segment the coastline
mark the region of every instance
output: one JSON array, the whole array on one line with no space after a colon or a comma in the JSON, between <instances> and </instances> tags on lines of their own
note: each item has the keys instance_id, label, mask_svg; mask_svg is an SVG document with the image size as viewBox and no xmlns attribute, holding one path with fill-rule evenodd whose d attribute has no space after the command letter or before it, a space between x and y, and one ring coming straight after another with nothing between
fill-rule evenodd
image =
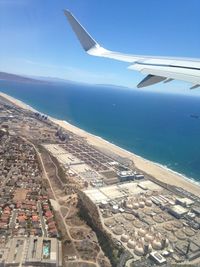
<instances>
[{"instance_id":1,"label":"coastline","mask_svg":"<svg viewBox=\"0 0 200 267\"><path fill-rule=\"evenodd\" d=\"M141 157L118 146L109 142L98 136L96 136L65 121L59 120L55 118L48 116L51 121L55 123L61 127L78 135L85 138L90 144L100 148L104 148L113 152L114 153L119 155L123 157L126 157L132 160L137 168L149 175L154 177L158 180L171 185L175 186L180 187L198 196L200 191L200 185L195 181L191 178L189 178L170 169L164 166L146 159ZM32 107L17 99L1 92L0 91L0 95L18 107L36 112Z\"/></svg>"}]
</instances>

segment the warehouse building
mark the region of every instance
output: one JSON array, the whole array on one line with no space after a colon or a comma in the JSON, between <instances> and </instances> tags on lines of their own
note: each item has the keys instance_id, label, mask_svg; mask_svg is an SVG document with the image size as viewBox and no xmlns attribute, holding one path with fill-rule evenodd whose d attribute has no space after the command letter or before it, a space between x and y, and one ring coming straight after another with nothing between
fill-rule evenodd
<instances>
[{"instance_id":1,"label":"warehouse building","mask_svg":"<svg viewBox=\"0 0 200 267\"><path fill-rule=\"evenodd\" d=\"M174 216L178 219L179 219L185 215L186 213L187 215L188 210L185 208L179 205L173 205L175 206L171 206L168 210L168 212Z\"/></svg>"},{"instance_id":2,"label":"warehouse building","mask_svg":"<svg viewBox=\"0 0 200 267\"><path fill-rule=\"evenodd\" d=\"M27 238L20 237L15 237L10 240L7 244L5 250L0 251L1 258L0 259L0 267L17 266L41 266L58 267L62 267L62 257L61 242L54 238L33 237Z\"/></svg>"}]
</instances>

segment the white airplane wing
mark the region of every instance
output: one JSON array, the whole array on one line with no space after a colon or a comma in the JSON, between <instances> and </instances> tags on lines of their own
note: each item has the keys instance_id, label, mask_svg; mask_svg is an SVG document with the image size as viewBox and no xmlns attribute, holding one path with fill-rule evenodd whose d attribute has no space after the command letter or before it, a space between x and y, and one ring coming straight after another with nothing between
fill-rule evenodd
<instances>
[{"instance_id":1,"label":"white airplane wing","mask_svg":"<svg viewBox=\"0 0 200 267\"><path fill-rule=\"evenodd\" d=\"M135 70L147 75L137 86L139 88L151 85L162 81L167 82L174 80L180 80L192 83L192 87L189 89L194 89L200 86L200 59L186 58L162 57L125 54L108 50L100 46L89 34L70 12L67 10L63 10L72 28L79 40L82 46L87 53L94 56L104 57L126 62L131 63L131 65L127 68Z\"/></svg>"}]
</instances>

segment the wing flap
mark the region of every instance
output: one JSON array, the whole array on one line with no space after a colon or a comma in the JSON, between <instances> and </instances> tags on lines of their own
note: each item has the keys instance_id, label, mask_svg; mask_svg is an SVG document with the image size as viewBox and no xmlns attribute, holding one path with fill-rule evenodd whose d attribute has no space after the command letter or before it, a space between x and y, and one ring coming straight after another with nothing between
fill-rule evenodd
<instances>
[{"instance_id":1,"label":"wing flap","mask_svg":"<svg viewBox=\"0 0 200 267\"><path fill-rule=\"evenodd\" d=\"M135 64L130 66L127 68L139 71L144 74L150 74L152 75L164 77L169 79L173 79L187 81L194 84L200 84L200 70L192 69L187 69L179 67L162 66L160 65L152 66L144 64Z\"/></svg>"}]
</instances>

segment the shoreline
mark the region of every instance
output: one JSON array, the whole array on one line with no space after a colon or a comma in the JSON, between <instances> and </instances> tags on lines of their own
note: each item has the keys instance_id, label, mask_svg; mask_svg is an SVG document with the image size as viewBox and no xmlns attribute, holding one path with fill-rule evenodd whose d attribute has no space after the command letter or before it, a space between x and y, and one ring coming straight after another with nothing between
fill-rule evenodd
<instances>
[{"instance_id":1,"label":"shoreline","mask_svg":"<svg viewBox=\"0 0 200 267\"><path fill-rule=\"evenodd\" d=\"M133 156L150 163L155 165L161 168L162 168L167 171L179 176L184 179L188 180L190 182L199 186L199 191L200 189L200 181L196 181L194 178L185 176L185 175L178 172L166 166L154 161L152 161L142 157L142 156L135 154L135 153L125 149L101 137L97 135L91 134L95 137L102 140L102 141L114 146L117 146L115 147L119 148L125 152L130 154L130 156ZM68 122L67 121L63 121L63 122L68 124ZM84 131L86 130L82 130ZM88 132L86 131L89 134Z\"/></svg>"},{"instance_id":2,"label":"shoreline","mask_svg":"<svg viewBox=\"0 0 200 267\"><path fill-rule=\"evenodd\" d=\"M73 125L66 121L61 120L48 116L50 120L54 123L67 130L80 136L85 138L89 144L93 145L100 148L104 148L111 151L119 156L128 158L133 161L136 168L153 177L157 180L175 186L180 187L198 196L200 191L200 184L192 178L187 177L173 170L172 170L165 166L155 162L153 162L122 148L106 140L101 137L94 135L84 130ZM0 92L0 95L17 106L21 108L35 112L40 112L31 107L20 100L17 99L4 93Z\"/></svg>"}]
</instances>

